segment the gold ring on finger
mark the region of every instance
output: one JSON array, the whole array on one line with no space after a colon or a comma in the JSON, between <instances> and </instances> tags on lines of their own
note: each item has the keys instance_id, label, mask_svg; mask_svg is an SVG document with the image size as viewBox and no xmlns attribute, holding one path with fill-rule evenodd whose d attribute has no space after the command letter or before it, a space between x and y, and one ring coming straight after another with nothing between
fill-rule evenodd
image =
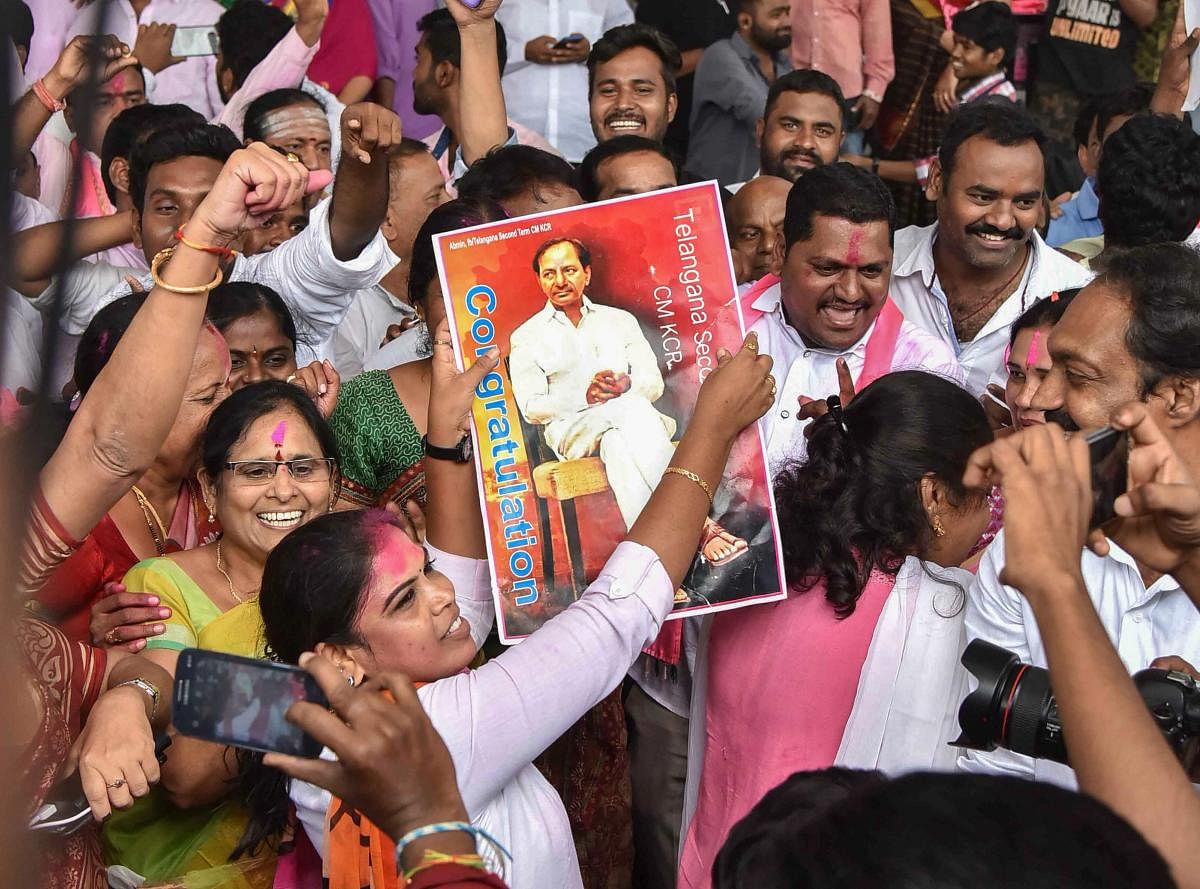
<instances>
[{"instance_id":1,"label":"gold ring on finger","mask_svg":"<svg viewBox=\"0 0 1200 889\"><path fill-rule=\"evenodd\" d=\"M104 635L104 640L108 645L113 646L119 645L122 641L117 633L117 629L113 628Z\"/></svg>"},{"instance_id":2,"label":"gold ring on finger","mask_svg":"<svg viewBox=\"0 0 1200 889\"><path fill-rule=\"evenodd\" d=\"M109 789L119 789L124 786L125 786L126 782L125 778L121 777L111 782L107 782L106 785Z\"/></svg>"},{"instance_id":3,"label":"gold ring on finger","mask_svg":"<svg viewBox=\"0 0 1200 889\"><path fill-rule=\"evenodd\" d=\"M289 162L302 163L301 159L293 152L288 151L285 155L286 158Z\"/></svg>"},{"instance_id":4,"label":"gold ring on finger","mask_svg":"<svg viewBox=\"0 0 1200 889\"><path fill-rule=\"evenodd\" d=\"M291 374L285 379L285 383L289 384L294 383L297 379L297 374Z\"/></svg>"},{"instance_id":5,"label":"gold ring on finger","mask_svg":"<svg viewBox=\"0 0 1200 889\"><path fill-rule=\"evenodd\" d=\"M746 347L750 350L756 352L758 347L756 341L751 340L746 343Z\"/></svg>"}]
</instances>

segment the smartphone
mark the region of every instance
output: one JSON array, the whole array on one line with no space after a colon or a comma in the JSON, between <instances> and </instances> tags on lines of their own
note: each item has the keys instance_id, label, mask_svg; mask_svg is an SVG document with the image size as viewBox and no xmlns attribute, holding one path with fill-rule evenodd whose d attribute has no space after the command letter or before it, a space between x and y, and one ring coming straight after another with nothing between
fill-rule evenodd
<instances>
[{"instance_id":1,"label":"smartphone","mask_svg":"<svg viewBox=\"0 0 1200 889\"><path fill-rule=\"evenodd\" d=\"M215 26L176 27L171 46L171 55L179 57L216 56L219 45Z\"/></svg>"},{"instance_id":2,"label":"smartphone","mask_svg":"<svg viewBox=\"0 0 1200 889\"><path fill-rule=\"evenodd\" d=\"M578 33L574 33L563 38L553 45L553 49L563 49L568 48L572 44L577 43L585 39L583 34Z\"/></svg>"},{"instance_id":3,"label":"smartphone","mask_svg":"<svg viewBox=\"0 0 1200 889\"><path fill-rule=\"evenodd\" d=\"M1093 509L1090 521L1090 528L1096 528L1115 517L1114 501L1127 490L1128 437L1126 432L1107 427L1088 434L1085 439L1088 446L1091 469L1091 480L1093 492Z\"/></svg>"},{"instance_id":4,"label":"smartphone","mask_svg":"<svg viewBox=\"0 0 1200 889\"><path fill-rule=\"evenodd\" d=\"M309 701L328 708L328 702L311 675L298 667L202 649L185 649L179 656L173 691L173 719L176 729L182 734L224 744L265 752L276 752L313 758L319 756L323 745L286 720L285 715L291 704L298 701Z\"/></svg>"}]
</instances>

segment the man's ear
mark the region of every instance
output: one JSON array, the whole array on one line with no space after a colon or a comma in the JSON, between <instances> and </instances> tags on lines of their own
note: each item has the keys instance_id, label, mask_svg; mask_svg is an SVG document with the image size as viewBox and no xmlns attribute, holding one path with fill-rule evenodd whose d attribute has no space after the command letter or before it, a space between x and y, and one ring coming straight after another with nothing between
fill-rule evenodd
<instances>
[{"instance_id":1,"label":"man's ear","mask_svg":"<svg viewBox=\"0 0 1200 889\"><path fill-rule=\"evenodd\" d=\"M1169 426L1176 428L1195 422L1200 415L1200 379L1194 378L1171 376L1164 379L1156 386L1153 394L1162 400L1166 420Z\"/></svg>"},{"instance_id":2,"label":"man's ear","mask_svg":"<svg viewBox=\"0 0 1200 889\"><path fill-rule=\"evenodd\" d=\"M236 90L234 74L231 68L226 66L218 67L217 76L221 92L226 96L232 97Z\"/></svg>"},{"instance_id":3,"label":"man's ear","mask_svg":"<svg viewBox=\"0 0 1200 889\"><path fill-rule=\"evenodd\" d=\"M668 96L667 103L667 117L668 123L672 122L675 118L678 108L678 94L673 92Z\"/></svg>"},{"instance_id":4,"label":"man's ear","mask_svg":"<svg viewBox=\"0 0 1200 889\"><path fill-rule=\"evenodd\" d=\"M391 242L395 240L399 235L399 231L398 224L393 210L390 203L385 213L385 217L380 229L386 241Z\"/></svg>"},{"instance_id":5,"label":"man's ear","mask_svg":"<svg viewBox=\"0 0 1200 889\"><path fill-rule=\"evenodd\" d=\"M1004 60L1005 52L1004 48L998 48L988 53L985 58L988 63L998 71L1002 70L1001 67Z\"/></svg>"},{"instance_id":6,"label":"man's ear","mask_svg":"<svg viewBox=\"0 0 1200 889\"><path fill-rule=\"evenodd\" d=\"M760 146L762 145L762 141L765 130L765 118L759 118L756 123L755 128L755 136L756 144Z\"/></svg>"},{"instance_id":7,"label":"man's ear","mask_svg":"<svg viewBox=\"0 0 1200 889\"><path fill-rule=\"evenodd\" d=\"M121 157L114 157L109 165L108 171L109 177L117 191L126 194L129 192L129 168L128 159Z\"/></svg>"},{"instance_id":8,"label":"man's ear","mask_svg":"<svg viewBox=\"0 0 1200 889\"><path fill-rule=\"evenodd\" d=\"M938 201L942 195L944 186L944 180L943 173L940 162L940 158L936 157L931 162L929 172L929 176L925 191L926 198L931 201Z\"/></svg>"},{"instance_id":9,"label":"man's ear","mask_svg":"<svg viewBox=\"0 0 1200 889\"><path fill-rule=\"evenodd\" d=\"M449 61L442 61L437 64L434 70L434 75L435 81L440 89L448 89L454 85L457 81L459 76L459 69Z\"/></svg>"}]
</instances>

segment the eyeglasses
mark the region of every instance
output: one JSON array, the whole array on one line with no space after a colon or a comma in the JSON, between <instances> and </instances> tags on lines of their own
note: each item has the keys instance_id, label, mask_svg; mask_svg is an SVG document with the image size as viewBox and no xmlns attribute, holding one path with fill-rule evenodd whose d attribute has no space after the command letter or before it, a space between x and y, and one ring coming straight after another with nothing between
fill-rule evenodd
<instances>
[{"instance_id":1,"label":"eyeglasses","mask_svg":"<svg viewBox=\"0 0 1200 889\"><path fill-rule=\"evenodd\" d=\"M325 482L331 478L335 464L334 458L302 458L293 460L277 461L256 460L225 462L225 468L233 472L237 481L242 484L252 486L265 485L273 481L280 467L286 467L293 481L298 482Z\"/></svg>"}]
</instances>

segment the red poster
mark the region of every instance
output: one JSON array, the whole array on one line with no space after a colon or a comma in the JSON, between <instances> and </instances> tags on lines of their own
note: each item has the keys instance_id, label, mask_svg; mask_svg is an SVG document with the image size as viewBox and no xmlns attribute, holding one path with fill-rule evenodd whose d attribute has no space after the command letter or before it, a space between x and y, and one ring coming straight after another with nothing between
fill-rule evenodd
<instances>
[{"instance_id":1,"label":"red poster","mask_svg":"<svg viewBox=\"0 0 1200 889\"><path fill-rule=\"evenodd\" d=\"M486 512L489 551L500 636L506 644L521 640L578 598L593 581L646 502L688 424L702 379L716 366L717 348L739 349L744 332L716 184L707 183L494 223L437 237L440 277L460 365L496 345L502 363L480 383L473 413L477 472ZM678 594L673 618L780 600L785 594L778 530L762 439L756 425L739 436L694 563Z\"/></svg>"}]
</instances>

